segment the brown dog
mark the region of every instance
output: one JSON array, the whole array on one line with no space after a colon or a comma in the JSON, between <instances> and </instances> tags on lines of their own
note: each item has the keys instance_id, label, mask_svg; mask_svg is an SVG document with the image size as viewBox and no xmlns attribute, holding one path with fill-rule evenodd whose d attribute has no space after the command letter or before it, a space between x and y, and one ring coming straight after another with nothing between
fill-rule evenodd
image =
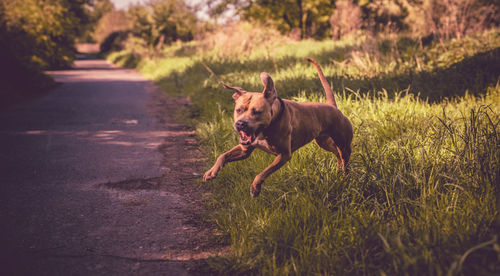
<instances>
[{"instance_id":1,"label":"brown dog","mask_svg":"<svg viewBox=\"0 0 500 276\"><path fill-rule=\"evenodd\" d=\"M250 194L254 197L259 195L262 184L266 178L290 160L293 152L313 140L322 148L335 154L344 171L348 170L348 163L351 152L351 143L353 136L353 130L350 122L337 107L334 95L320 67L314 60L307 58L316 68L326 94L326 103L300 103L279 98L272 79L265 71L260 75L264 88L264 92L247 92L239 87L233 87L223 84L225 88L235 91L232 97L235 101L234 120L234 128L239 134L239 145L219 156L212 168L205 173L203 179L205 181L215 178L217 174L227 162L247 159L256 147L277 156L273 162L259 174L255 178L250 188Z\"/></svg>"}]
</instances>

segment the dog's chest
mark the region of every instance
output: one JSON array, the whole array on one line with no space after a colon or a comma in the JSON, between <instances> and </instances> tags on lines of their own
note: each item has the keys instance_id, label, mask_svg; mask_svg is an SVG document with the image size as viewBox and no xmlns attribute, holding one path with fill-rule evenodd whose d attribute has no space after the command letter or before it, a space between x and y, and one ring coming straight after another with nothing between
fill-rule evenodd
<instances>
[{"instance_id":1,"label":"dog's chest","mask_svg":"<svg viewBox=\"0 0 500 276\"><path fill-rule=\"evenodd\" d=\"M255 146L261 149L262 150L273 154L275 155L279 154L278 149L275 145L271 143L266 139L257 139L255 142Z\"/></svg>"}]
</instances>

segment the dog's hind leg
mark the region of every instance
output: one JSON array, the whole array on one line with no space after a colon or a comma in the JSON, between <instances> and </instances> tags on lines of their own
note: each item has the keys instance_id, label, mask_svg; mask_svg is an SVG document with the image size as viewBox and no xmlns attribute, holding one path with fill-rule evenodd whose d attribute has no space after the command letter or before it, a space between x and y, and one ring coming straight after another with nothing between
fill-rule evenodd
<instances>
[{"instance_id":1,"label":"dog's hind leg","mask_svg":"<svg viewBox=\"0 0 500 276\"><path fill-rule=\"evenodd\" d=\"M348 167L348 162L350 157L351 151L350 146L346 146L342 148L338 146L330 136L320 136L315 139L315 140L318 145L322 148L333 153L337 156L338 166L346 173L348 173L349 168Z\"/></svg>"},{"instance_id":2,"label":"dog's hind leg","mask_svg":"<svg viewBox=\"0 0 500 276\"><path fill-rule=\"evenodd\" d=\"M342 164L342 168L345 174L349 172L349 168L348 164L351 152L351 150L350 146L346 146L343 148L337 147L337 149L339 153Z\"/></svg>"},{"instance_id":3,"label":"dog's hind leg","mask_svg":"<svg viewBox=\"0 0 500 276\"><path fill-rule=\"evenodd\" d=\"M342 167L342 164L340 152L337 146L331 137L327 136L320 136L316 138L315 137L315 142L322 148L327 151L334 153L336 155L339 167Z\"/></svg>"}]
</instances>

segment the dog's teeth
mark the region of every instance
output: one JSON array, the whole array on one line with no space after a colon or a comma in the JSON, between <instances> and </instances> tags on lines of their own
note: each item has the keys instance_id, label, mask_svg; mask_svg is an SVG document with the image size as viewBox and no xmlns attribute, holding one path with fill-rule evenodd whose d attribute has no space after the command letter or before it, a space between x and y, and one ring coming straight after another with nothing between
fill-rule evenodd
<instances>
[{"instance_id":1,"label":"dog's teeth","mask_svg":"<svg viewBox=\"0 0 500 276\"><path fill-rule=\"evenodd\" d=\"M240 139L244 142L248 141L248 140L250 137L243 131L239 131L240 137Z\"/></svg>"}]
</instances>

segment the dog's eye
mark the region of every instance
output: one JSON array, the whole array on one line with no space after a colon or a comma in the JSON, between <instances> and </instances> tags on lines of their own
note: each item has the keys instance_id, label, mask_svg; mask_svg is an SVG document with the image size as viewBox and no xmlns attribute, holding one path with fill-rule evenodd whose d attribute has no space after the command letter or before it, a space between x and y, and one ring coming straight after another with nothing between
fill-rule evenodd
<instances>
[{"instance_id":1,"label":"dog's eye","mask_svg":"<svg viewBox=\"0 0 500 276\"><path fill-rule=\"evenodd\" d=\"M243 109L239 108L235 110L237 111L236 112L237 114L241 114L243 111Z\"/></svg>"},{"instance_id":2,"label":"dog's eye","mask_svg":"<svg viewBox=\"0 0 500 276\"><path fill-rule=\"evenodd\" d=\"M252 115L258 115L262 113L262 111L258 111L254 108L253 107L251 113L252 111Z\"/></svg>"}]
</instances>

